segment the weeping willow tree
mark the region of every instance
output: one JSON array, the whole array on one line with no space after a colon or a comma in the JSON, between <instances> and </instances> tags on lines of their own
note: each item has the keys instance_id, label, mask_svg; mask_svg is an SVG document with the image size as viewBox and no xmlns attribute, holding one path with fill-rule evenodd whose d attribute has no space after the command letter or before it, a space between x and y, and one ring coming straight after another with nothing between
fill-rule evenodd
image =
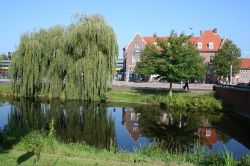
<instances>
[{"instance_id":1,"label":"weeping willow tree","mask_svg":"<svg viewBox=\"0 0 250 166\"><path fill-rule=\"evenodd\" d=\"M102 16L98 15L91 16L79 16L77 22L67 27L57 26L49 29L31 33L27 33L21 36L20 43L14 56L10 71L13 85L13 92L15 95L22 96L34 97L38 95L51 95L51 97L59 97L64 91L66 99L97 100L104 97L107 91L109 83L114 74L115 62L118 52L118 48L115 34L112 28L106 22Z\"/></svg>"}]
</instances>

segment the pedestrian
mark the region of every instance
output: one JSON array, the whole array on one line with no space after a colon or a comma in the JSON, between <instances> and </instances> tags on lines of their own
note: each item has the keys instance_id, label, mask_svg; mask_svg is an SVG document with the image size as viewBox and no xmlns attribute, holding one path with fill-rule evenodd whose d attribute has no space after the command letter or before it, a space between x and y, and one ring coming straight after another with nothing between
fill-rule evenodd
<instances>
[{"instance_id":1,"label":"pedestrian","mask_svg":"<svg viewBox=\"0 0 250 166\"><path fill-rule=\"evenodd\" d=\"M188 81L185 81L185 85L183 87L183 91L184 89L185 91L186 87L189 92L189 88Z\"/></svg>"}]
</instances>

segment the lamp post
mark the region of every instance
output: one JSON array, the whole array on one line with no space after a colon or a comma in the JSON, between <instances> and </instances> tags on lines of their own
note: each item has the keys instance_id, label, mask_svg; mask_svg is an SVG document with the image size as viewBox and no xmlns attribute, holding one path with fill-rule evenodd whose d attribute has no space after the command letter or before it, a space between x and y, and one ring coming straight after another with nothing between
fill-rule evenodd
<instances>
[{"instance_id":1,"label":"lamp post","mask_svg":"<svg viewBox=\"0 0 250 166\"><path fill-rule=\"evenodd\" d=\"M232 82L232 65L230 65L230 81L229 83L231 86Z\"/></svg>"}]
</instances>

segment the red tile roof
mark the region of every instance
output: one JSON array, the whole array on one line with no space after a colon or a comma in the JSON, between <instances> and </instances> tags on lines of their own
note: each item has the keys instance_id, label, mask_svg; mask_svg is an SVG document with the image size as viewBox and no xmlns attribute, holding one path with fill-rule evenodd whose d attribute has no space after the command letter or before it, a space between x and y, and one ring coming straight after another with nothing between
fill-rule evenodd
<instances>
[{"instance_id":1,"label":"red tile roof","mask_svg":"<svg viewBox=\"0 0 250 166\"><path fill-rule=\"evenodd\" d=\"M196 44L199 42L203 43L202 44L202 49L199 51L218 51L220 47L222 42L222 38L216 33L211 30L207 30L209 31L204 31L201 36L200 36L196 42ZM213 42L214 43L214 47L213 49L209 49L208 47L208 43L210 42Z\"/></svg>"},{"instance_id":2,"label":"red tile roof","mask_svg":"<svg viewBox=\"0 0 250 166\"><path fill-rule=\"evenodd\" d=\"M196 45L199 41L200 42L202 43L202 49L199 49L199 51L218 51L218 50L220 47L222 42L222 38L216 33L211 30L207 30L209 31L204 31L201 36L197 37L191 37L190 40L192 42ZM155 43L157 38L155 37L143 37L143 40L148 44L153 44ZM214 48L213 49L209 49L208 46L209 42L215 43L214 44ZM167 40L169 38L167 37L159 37L159 38Z\"/></svg>"},{"instance_id":3,"label":"red tile roof","mask_svg":"<svg viewBox=\"0 0 250 166\"><path fill-rule=\"evenodd\" d=\"M240 68L247 69L245 68L250 68L250 58L242 58L240 64Z\"/></svg>"},{"instance_id":4,"label":"red tile roof","mask_svg":"<svg viewBox=\"0 0 250 166\"><path fill-rule=\"evenodd\" d=\"M157 38L155 37L143 37L143 40L148 44L154 44L156 42ZM161 39L166 40L169 38L167 37L158 37Z\"/></svg>"}]
</instances>

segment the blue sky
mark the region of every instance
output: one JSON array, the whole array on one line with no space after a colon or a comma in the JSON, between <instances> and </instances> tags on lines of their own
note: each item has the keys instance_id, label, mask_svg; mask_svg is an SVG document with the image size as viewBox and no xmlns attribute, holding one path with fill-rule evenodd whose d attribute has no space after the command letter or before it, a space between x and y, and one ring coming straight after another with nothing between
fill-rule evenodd
<instances>
[{"instance_id":1,"label":"blue sky","mask_svg":"<svg viewBox=\"0 0 250 166\"><path fill-rule=\"evenodd\" d=\"M15 50L19 43L19 38L22 33L29 32L43 28L48 28L57 25L69 25L72 21L72 15L79 12L85 14L93 14L97 13L103 15L107 21L113 28L117 36L119 47L119 57L122 57L122 49L133 37L138 31L144 36L152 36L155 31L160 36L165 36L169 35L170 31L175 30L178 34L184 31L196 35L202 30L217 28L218 32L221 37L225 36L233 41L242 50L242 57L250 58L250 0L242 0L238 1L234 0L182 0L113 0L106 1L102 0L35 0L2 0L0 3L0 53L5 53ZM192 26L193 30L189 29Z\"/></svg>"}]
</instances>

